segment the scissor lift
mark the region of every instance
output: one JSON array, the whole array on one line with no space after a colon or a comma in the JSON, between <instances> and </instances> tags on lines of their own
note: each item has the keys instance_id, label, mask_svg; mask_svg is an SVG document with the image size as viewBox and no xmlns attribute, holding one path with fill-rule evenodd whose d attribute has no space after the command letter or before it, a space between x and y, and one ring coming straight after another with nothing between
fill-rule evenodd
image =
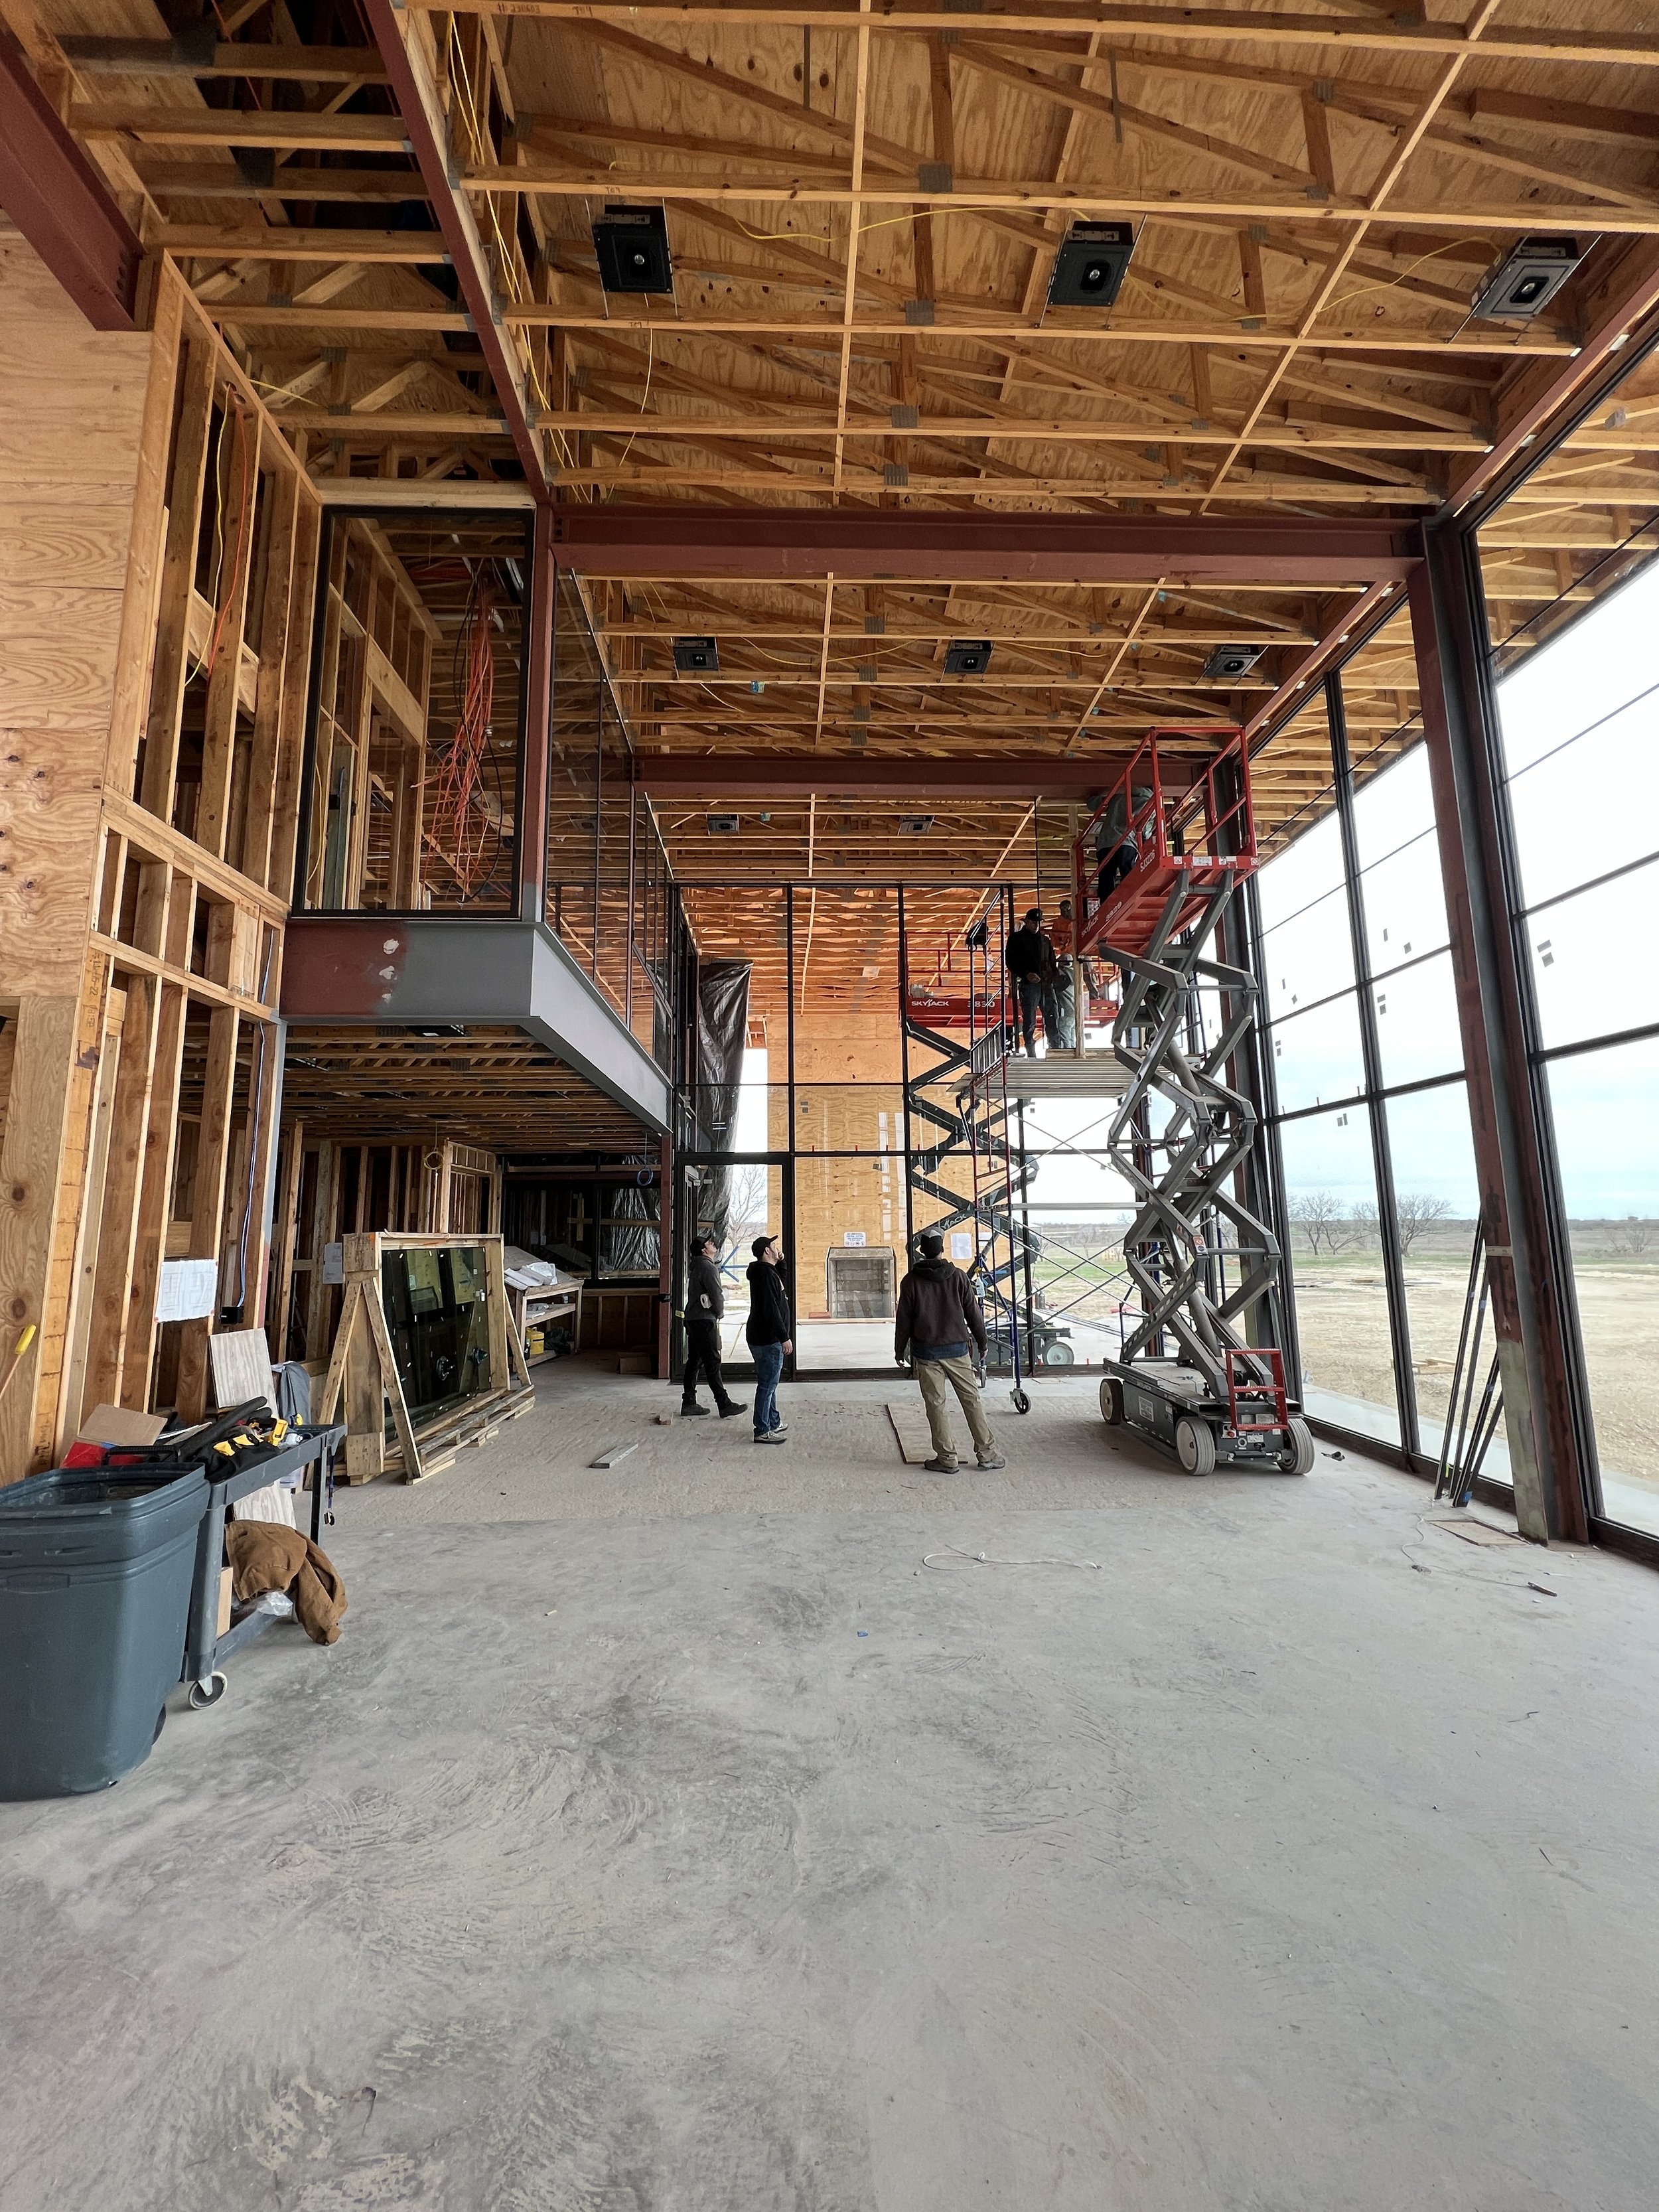
<instances>
[{"instance_id":1,"label":"scissor lift","mask_svg":"<svg viewBox=\"0 0 1659 2212\"><path fill-rule=\"evenodd\" d=\"M1109 1425L1129 1425L1172 1451L1189 1474L1207 1474L1221 1464L1307 1474L1315 1456L1311 1434L1286 1386L1279 1350L1250 1340L1279 1277L1280 1249L1274 1234L1237 1196L1238 1176L1255 1144L1258 1120L1249 1097L1225 1079L1255 1024L1255 986L1249 970L1219 959L1214 934L1241 885L1258 866L1245 736L1204 725L1164 727L1150 734L1077 839L1073 854L1079 950L1113 962L1122 980L1111 1044L1127 1080L1106 1139L1109 1158L1138 1202L1123 1252L1142 1310L1101 1385L1101 1413ZM1109 818L1118 849L1134 841L1133 862L1102 902L1092 897L1096 830ZM1218 996L1213 1037L1206 1037L1200 995L1207 988Z\"/></svg>"},{"instance_id":2,"label":"scissor lift","mask_svg":"<svg viewBox=\"0 0 1659 2212\"><path fill-rule=\"evenodd\" d=\"M966 1270L985 1308L992 1366L1012 1370L1013 1404L1024 1414L1030 1406L1024 1379L1034 1359L1050 1349L1057 1333L1037 1323L1031 1303L1031 1261L1041 1252L1041 1240L1029 1224L1025 1195L1036 1167L1019 1142L1005 1069L1013 1042L1012 1012L998 950L1009 921L1005 892L959 945L915 961L902 932L899 983L906 1055L905 1100L912 1146L907 1161L911 1207L921 1197L939 1209L927 1225L944 1236L965 1229L973 1238L973 1257ZM951 1186L950 1170L966 1163L968 1188ZM916 1147L914 1132L927 1130L934 1142Z\"/></svg>"}]
</instances>

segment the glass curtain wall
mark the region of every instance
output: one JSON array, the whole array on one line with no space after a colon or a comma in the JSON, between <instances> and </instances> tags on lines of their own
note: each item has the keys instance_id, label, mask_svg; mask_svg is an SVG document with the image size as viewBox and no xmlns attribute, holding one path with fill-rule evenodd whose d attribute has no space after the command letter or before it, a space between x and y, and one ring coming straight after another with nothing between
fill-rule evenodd
<instances>
[{"instance_id":1,"label":"glass curtain wall","mask_svg":"<svg viewBox=\"0 0 1659 2212\"><path fill-rule=\"evenodd\" d=\"M689 947L681 902L654 811L633 779L631 744L575 577L562 570L556 578L545 919L621 1019L664 1070L674 1071L679 1000Z\"/></svg>"},{"instance_id":2,"label":"glass curtain wall","mask_svg":"<svg viewBox=\"0 0 1659 2212\"><path fill-rule=\"evenodd\" d=\"M1330 679L1324 702L1329 780L1277 834L1281 848L1260 872L1253 890L1272 1129L1285 1197L1285 1237L1305 1405L1313 1415L1344 1431L1432 1458L1440 1448L1476 1222L1475 1180L1434 816L1419 725L1377 716L1372 696L1351 731L1340 679ZM1403 609L1376 649L1410 651ZM1488 1456L1487 1474L1508 1478L1501 1444Z\"/></svg>"},{"instance_id":3,"label":"glass curtain wall","mask_svg":"<svg viewBox=\"0 0 1659 2212\"><path fill-rule=\"evenodd\" d=\"M1555 1209L1560 1297L1580 1366L1583 1439L1607 1520L1659 1535L1659 1383L1653 1357L1659 1326L1659 975L1650 953L1651 919L1659 890L1659 694L1651 647L1659 617L1659 527L1603 529L1613 543L1594 550L1595 515L1584 518L1589 552L1532 556L1505 509L1480 530L1511 877L1511 922L1531 1025L1529 1051Z\"/></svg>"}]
</instances>

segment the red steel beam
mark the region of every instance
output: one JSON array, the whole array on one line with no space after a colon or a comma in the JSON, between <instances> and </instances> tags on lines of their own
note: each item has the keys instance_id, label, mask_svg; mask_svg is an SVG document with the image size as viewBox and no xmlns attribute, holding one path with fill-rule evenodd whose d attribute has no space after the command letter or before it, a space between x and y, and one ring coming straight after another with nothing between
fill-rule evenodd
<instances>
[{"instance_id":1,"label":"red steel beam","mask_svg":"<svg viewBox=\"0 0 1659 2212\"><path fill-rule=\"evenodd\" d=\"M561 506L554 526L561 562L602 577L834 578L853 583L912 578L1042 584L1223 580L1269 582L1310 587L1406 580L1417 555L1413 524L1270 518L978 514L860 510L759 510L685 506L655 507Z\"/></svg>"},{"instance_id":2,"label":"red steel beam","mask_svg":"<svg viewBox=\"0 0 1659 2212\"><path fill-rule=\"evenodd\" d=\"M363 13L382 58L427 197L430 201L527 483L540 500L548 497L549 486L539 434L532 426L526 377L510 337L501 322L481 234L469 204L452 184L444 118L422 58L411 53L398 25L404 10L391 0L362 0Z\"/></svg>"},{"instance_id":3,"label":"red steel beam","mask_svg":"<svg viewBox=\"0 0 1659 2212\"><path fill-rule=\"evenodd\" d=\"M1584 303L1585 339L1574 355L1523 373L1501 404L1502 422L1493 443L1455 483L1447 500L1447 511L1459 511L1498 480L1530 444L1605 363L1615 356L1643 320L1659 306L1659 239L1647 238L1634 241Z\"/></svg>"},{"instance_id":4,"label":"red steel beam","mask_svg":"<svg viewBox=\"0 0 1659 2212\"><path fill-rule=\"evenodd\" d=\"M143 248L97 172L40 90L16 41L0 27L0 206L94 328L110 331L134 331L137 280Z\"/></svg>"},{"instance_id":5,"label":"red steel beam","mask_svg":"<svg viewBox=\"0 0 1659 2212\"><path fill-rule=\"evenodd\" d=\"M1271 736L1276 726L1303 704L1330 671L1341 665L1380 623L1383 610L1405 605L1405 594L1393 583L1372 584L1358 602L1349 606L1326 633L1292 668L1279 686L1244 726L1245 740L1253 746L1260 736Z\"/></svg>"},{"instance_id":6,"label":"red steel beam","mask_svg":"<svg viewBox=\"0 0 1659 2212\"><path fill-rule=\"evenodd\" d=\"M635 756L635 780L653 800L689 801L848 799L1061 800L1080 801L1106 790L1115 769L1101 760L1073 760L1056 757L1006 756L866 760L807 756L686 754Z\"/></svg>"}]
</instances>

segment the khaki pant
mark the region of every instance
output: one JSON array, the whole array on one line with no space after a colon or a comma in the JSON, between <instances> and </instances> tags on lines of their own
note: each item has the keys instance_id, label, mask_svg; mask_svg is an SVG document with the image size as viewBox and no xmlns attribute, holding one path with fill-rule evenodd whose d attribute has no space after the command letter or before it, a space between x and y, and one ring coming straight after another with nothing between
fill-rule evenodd
<instances>
[{"instance_id":1,"label":"khaki pant","mask_svg":"<svg viewBox=\"0 0 1659 2212\"><path fill-rule=\"evenodd\" d=\"M935 1457L955 1467L958 1457L949 1425L947 1384L956 1394L972 1437L977 1458L985 1459L995 1455L994 1440L982 1408L981 1396L969 1356L959 1356L944 1360L916 1358L913 1363L928 1419Z\"/></svg>"}]
</instances>

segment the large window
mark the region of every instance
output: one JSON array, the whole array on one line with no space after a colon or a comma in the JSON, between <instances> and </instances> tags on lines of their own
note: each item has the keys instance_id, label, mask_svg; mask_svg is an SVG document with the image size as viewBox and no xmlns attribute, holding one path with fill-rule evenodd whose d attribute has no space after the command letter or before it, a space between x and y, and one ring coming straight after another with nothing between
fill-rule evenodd
<instances>
[{"instance_id":1,"label":"large window","mask_svg":"<svg viewBox=\"0 0 1659 2212\"><path fill-rule=\"evenodd\" d=\"M1391 664L1408 647L1401 616L1326 697L1330 780L1278 833L1280 848L1257 877L1258 945L1273 1132L1285 1196L1286 1254L1305 1406L1331 1425L1431 1457L1439 1451L1466 1292L1478 1204L1433 804L1419 726L1392 713ZM1506 1479L1507 1457L1497 1451L1486 1471Z\"/></svg>"},{"instance_id":2,"label":"large window","mask_svg":"<svg viewBox=\"0 0 1659 2212\"><path fill-rule=\"evenodd\" d=\"M1659 1534L1659 1383L1652 1357L1659 1327L1659 987L1650 942L1659 884L1659 687L1654 681L1651 641L1659 622L1659 564L1638 559L1653 543L1651 530L1577 574L1564 556L1542 607L1528 607L1506 573L1489 566L1500 737L1516 867L1516 937L1536 1016L1533 1057L1552 1142L1568 1281L1560 1286L1580 1342L1587 1406L1606 1516Z\"/></svg>"}]
</instances>

